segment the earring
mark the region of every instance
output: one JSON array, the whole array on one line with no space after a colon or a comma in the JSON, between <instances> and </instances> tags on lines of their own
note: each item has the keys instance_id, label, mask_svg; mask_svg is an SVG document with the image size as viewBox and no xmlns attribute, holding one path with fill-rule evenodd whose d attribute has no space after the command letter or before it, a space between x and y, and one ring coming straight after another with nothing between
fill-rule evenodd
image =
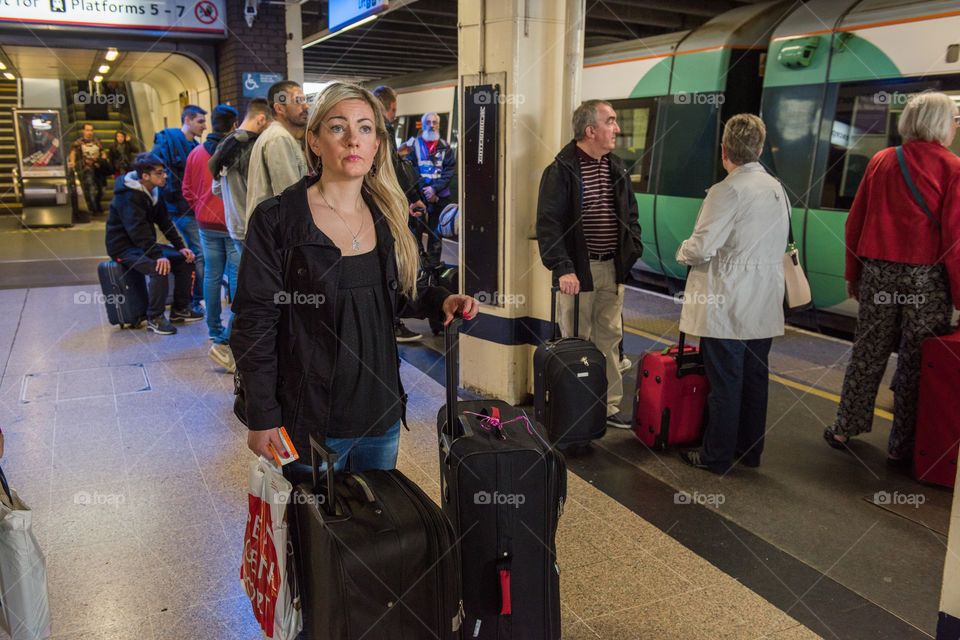
<instances>
[{"instance_id":1,"label":"earring","mask_svg":"<svg viewBox=\"0 0 960 640\"><path fill-rule=\"evenodd\" d=\"M370 170L368 175L372 178L376 176L377 174L377 169L376 165L373 165Z\"/></svg>"}]
</instances>

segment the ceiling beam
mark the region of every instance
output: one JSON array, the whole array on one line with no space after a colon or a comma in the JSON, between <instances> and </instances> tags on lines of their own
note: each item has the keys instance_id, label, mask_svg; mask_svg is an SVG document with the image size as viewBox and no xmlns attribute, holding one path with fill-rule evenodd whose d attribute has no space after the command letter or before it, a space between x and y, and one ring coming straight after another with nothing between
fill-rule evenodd
<instances>
[{"instance_id":1,"label":"ceiling beam","mask_svg":"<svg viewBox=\"0 0 960 640\"><path fill-rule=\"evenodd\" d=\"M604 2L619 13L625 8L638 8L658 10L668 9L672 13L702 16L709 19L727 11L743 5L730 0L672 0L668 2L649 0L604 0Z\"/></svg>"}]
</instances>

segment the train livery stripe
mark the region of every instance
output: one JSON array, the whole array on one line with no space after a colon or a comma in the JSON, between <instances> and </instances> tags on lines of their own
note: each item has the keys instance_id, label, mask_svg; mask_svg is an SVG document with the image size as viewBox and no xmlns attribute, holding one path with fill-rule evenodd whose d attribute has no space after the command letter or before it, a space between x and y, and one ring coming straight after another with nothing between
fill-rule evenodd
<instances>
[{"instance_id":1,"label":"train livery stripe","mask_svg":"<svg viewBox=\"0 0 960 640\"><path fill-rule=\"evenodd\" d=\"M770 373L768 378L772 381L797 390L801 391L805 394L811 394L838 403L840 400L840 396L836 394L791 380L775 374ZM674 342L651 333L633 328L625 325L623 330L634 334L665 345L673 345ZM891 412L875 407L874 413L876 416L893 421L893 416Z\"/></svg>"},{"instance_id":2,"label":"train livery stripe","mask_svg":"<svg viewBox=\"0 0 960 640\"><path fill-rule=\"evenodd\" d=\"M922 16L918 16L858 25L847 25L834 29L828 29L775 37L773 41L789 40L795 38L834 33L847 32L916 22L930 20L952 17L960 15L960 11L954 11Z\"/></svg>"},{"instance_id":3,"label":"train livery stripe","mask_svg":"<svg viewBox=\"0 0 960 640\"><path fill-rule=\"evenodd\" d=\"M766 46L758 47L742 45L721 45L719 46L707 47L676 52L668 52L659 54L615 60L589 64L585 64L583 68L590 68L632 62L636 61L660 58L666 58L676 55L682 55L694 53L727 49L733 49L750 50L754 49L764 51L768 48Z\"/></svg>"}]
</instances>

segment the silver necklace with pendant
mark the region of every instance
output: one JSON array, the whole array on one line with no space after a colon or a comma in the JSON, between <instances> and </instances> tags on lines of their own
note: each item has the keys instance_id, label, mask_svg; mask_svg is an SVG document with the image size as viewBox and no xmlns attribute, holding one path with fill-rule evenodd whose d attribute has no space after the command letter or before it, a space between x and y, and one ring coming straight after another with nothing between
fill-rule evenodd
<instances>
[{"instance_id":1,"label":"silver necklace with pendant","mask_svg":"<svg viewBox=\"0 0 960 640\"><path fill-rule=\"evenodd\" d=\"M325 205L335 213L347 229L353 238L351 247L355 252L359 252L361 248L359 237L363 230L366 219L362 214L361 224L358 232L354 234L344 218L337 209L336 209L327 201L318 181L318 191ZM359 203L360 198L359 193L357 199Z\"/></svg>"}]
</instances>

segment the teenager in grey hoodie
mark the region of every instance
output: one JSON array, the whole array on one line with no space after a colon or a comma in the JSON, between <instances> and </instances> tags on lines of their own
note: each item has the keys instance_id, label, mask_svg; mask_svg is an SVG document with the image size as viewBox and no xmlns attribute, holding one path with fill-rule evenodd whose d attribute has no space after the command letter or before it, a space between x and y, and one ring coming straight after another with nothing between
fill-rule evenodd
<instances>
[{"instance_id":1,"label":"teenager in grey hoodie","mask_svg":"<svg viewBox=\"0 0 960 640\"><path fill-rule=\"evenodd\" d=\"M147 312L148 328L157 333L166 335L176 333L171 321L193 322L202 319L203 315L190 308L194 254L186 245L170 217L166 204L159 198L159 191L165 184L167 179L163 161L150 153L140 153L134 160L134 170L117 178L106 226L106 249L111 258L147 276L149 296ZM167 276L172 272L174 276L174 298L169 321L164 313L168 288ZM168 245L157 243L157 227L172 244Z\"/></svg>"}]
</instances>

